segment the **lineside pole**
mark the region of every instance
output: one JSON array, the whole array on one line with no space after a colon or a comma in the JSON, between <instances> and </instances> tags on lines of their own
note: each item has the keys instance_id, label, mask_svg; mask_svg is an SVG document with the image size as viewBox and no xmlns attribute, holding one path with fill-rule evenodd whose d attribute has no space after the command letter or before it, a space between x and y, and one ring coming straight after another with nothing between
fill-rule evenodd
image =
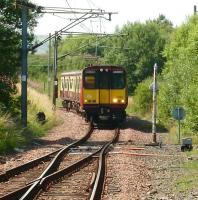
<instances>
[{"instance_id":1,"label":"lineside pole","mask_svg":"<svg viewBox=\"0 0 198 200\"><path fill-rule=\"evenodd\" d=\"M198 6L194 5L194 15L198 14L197 13L197 7Z\"/></svg>"},{"instance_id":2,"label":"lineside pole","mask_svg":"<svg viewBox=\"0 0 198 200\"><path fill-rule=\"evenodd\" d=\"M57 74L57 50L58 46L57 41L57 32L55 32L54 43L54 61L53 68L54 74L53 89L53 103L55 109L56 106L57 90L58 85Z\"/></svg>"},{"instance_id":3,"label":"lineside pole","mask_svg":"<svg viewBox=\"0 0 198 200\"><path fill-rule=\"evenodd\" d=\"M157 64L155 63L154 67L153 82L153 106L152 121L152 128L153 138L153 142L155 143L157 142L156 135L156 123L157 107Z\"/></svg>"},{"instance_id":4,"label":"lineside pole","mask_svg":"<svg viewBox=\"0 0 198 200\"><path fill-rule=\"evenodd\" d=\"M48 95L50 98L51 94L51 72L50 74L51 70L50 71L51 63L51 33L49 33L49 43L48 58Z\"/></svg>"},{"instance_id":5,"label":"lineside pole","mask_svg":"<svg viewBox=\"0 0 198 200\"><path fill-rule=\"evenodd\" d=\"M28 9L23 3L22 8L22 64L21 81L21 117L22 125L23 127L27 127L27 19ZM28 1L29 0L24 0L24 3L27 3Z\"/></svg>"}]
</instances>

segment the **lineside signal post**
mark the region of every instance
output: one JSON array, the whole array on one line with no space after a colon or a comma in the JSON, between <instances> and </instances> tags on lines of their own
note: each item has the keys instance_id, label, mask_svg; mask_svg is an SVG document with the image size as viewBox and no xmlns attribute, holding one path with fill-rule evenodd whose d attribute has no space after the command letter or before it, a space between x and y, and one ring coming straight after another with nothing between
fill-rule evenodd
<instances>
[{"instance_id":1,"label":"lineside signal post","mask_svg":"<svg viewBox=\"0 0 198 200\"><path fill-rule=\"evenodd\" d=\"M180 120L183 120L185 117L185 110L181 107L175 107L172 112L172 115L174 119L178 120L178 144L182 143L181 142L181 140L180 137L181 139L180 132Z\"/></svg>"},{"instance_id":2,"label":"lineside signal post","mask_svg":"<svg viewBox=\"0 0 198 200\"><path fill-rule=\"evenodd\" d=\"M156 143L157 143L156 134L156 124L157 108L157 89L158 91L157 82L157 69L158 67L156 63L154 65L153 81L153 82L150 88L152 89L153 95L153 105L152 120L152 126L153 142Z\"/></svg>"},{"instance_id":3,"label":"lineside signal post","mask_svg":"<svg viewBox=\"0 0 198 200\"><path fill-rule=\"evenodd\" d=\"M23 127L27 127L27 51L28 53L27 46L27 15L28 11L26 6L24 5L22 5L22 61L21 84L21 117L22 125ZM27 1L29 0L24 0L25 3L29 2Z\"/></svg>"},{"instance_id":4,"label":"lineside signal post","mask_svg":"<svg viewBox=\"0 0 198 200\"><path fill-rule=\"evenodd\" d=\"M58 86L57 71L57 55L58 45L57 36L57 32L55 32L54 43L54 65L53 63L54 71L54 76L53 91L53 103L55 109L56 106L56 99L58 96Z\"/></svg>"}]
</instances>

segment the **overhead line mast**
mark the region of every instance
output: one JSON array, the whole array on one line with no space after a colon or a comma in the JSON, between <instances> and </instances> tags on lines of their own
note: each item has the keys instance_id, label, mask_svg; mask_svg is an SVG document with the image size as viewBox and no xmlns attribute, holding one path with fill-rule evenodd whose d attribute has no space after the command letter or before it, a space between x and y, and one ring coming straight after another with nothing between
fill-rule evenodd
<instances>
[{"instance_id":1,"label":"overhead line mast","mask_svg":"<svg viewBox=\"0 0 198 200\"><path fill-rule=\"evenodd\" d=\"M27 59L28 51L31 51L37 48L47 42L53 38L56 38L55 41L55 48L57 48L57 38L60 35L64 32L67 31L77 25L88 19L106 15L108 14L108 18L102 17L110 21L111 19L112 14L116 14L118 13L110 12L105 12L104 10L98 9L93 9L75 8L70 9L72 8L50 7L46 7L38 6L34 4L28 2L28 0L16 0L15 2L15 6L18 5L22 7L22 60L21 81L21 119L23 127L27 127L27 73ZM73 21L69 24L53 34L48 37L39 43L34 45L30 47L27 47L28 23L27 24L28 9L35 9L38 13L67 14L79 14L83 15ZM55 53L54 68L56 73L55 74L56 76L57 70L57 50ZM55 84L57 77L54 76L54 84ZM55 92L55 88L53 91ZM55 100L52 101L55 102Z\"/></svg>"},{"instance_id":2,"label":"overhead line mast","mask_svg":"<svg viewBox=\"0 0 198 200\"><path fill-rule=\"evenodd\" d=\"M28 28L27 18L28 10L26 6L22 5L22 60L21 77L21 117L22 125L23 127L27 127L27 52L28 54L27 45L27 26ZM24 2L28 2L28 0L24 0Z\"/></svg>"}]
</instances>

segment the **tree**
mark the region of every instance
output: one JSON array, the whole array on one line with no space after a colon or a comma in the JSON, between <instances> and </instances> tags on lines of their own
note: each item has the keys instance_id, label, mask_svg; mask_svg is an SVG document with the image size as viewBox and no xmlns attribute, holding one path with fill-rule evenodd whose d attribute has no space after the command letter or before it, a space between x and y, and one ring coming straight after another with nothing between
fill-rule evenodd
<instances>
[{"instance_id":1,"label":"tree","mask_svg":"<svg viewBox=\"0 0 198 200\"><path fill-rule=\"evenodd\" d=\"M198 117L198 87L197 89L198 81L198 58L197 54L198 50L198 16L192 16L181 26L177 28L172 37L170 43L166 47L164 53L167 59L165 67L163 71L163 87L160 87L159 96L159 111L160 116L163 121L167 121L171 117L171 113L172 109L176 106L183 106L187 112L186 117L184 121L184 125L187 131L198 133L198 127L197 123Z\"/></svg>"},{"instance_id":2,"label":"tree","mask_svg":"<svg viewBox=\"0 0 198 200\"><path fill-rule=\"evenodd\" d=\"M17 81L20 63L21 41L21 5L16 6L16 0L1 0L0 5L0 62L0 102L8 106L11 99L12 94L16 91L15 89L15 85ZM28 41L29 45L32 42L33 38L32 30L36 24L36 18L37 14L34 8L30 13L29 11L28 20L29 34Z\"/></svg>"},{"instance_id":3,"label":"tree","mask_svg":"<svg viewBox=\"0 0 198 200\"><path fill-rule=\"evenodd\" d=\"M168 40L173 29L172 25L162 14L155 20L149 20L144 23L137 22L124 25L122 29L117 31L124 36L118 38L110 39L108 43L116 48L109 49L105 51L105 61L110 64L114 64L123 65L127 71L129 87L129 91L133 93L138 83L139 83L146 78L153 74L153 67L154 63L158 63L160 67L160 72L163 67L166 60L162 53L164 49L165 45Z\"/></svg>"}]
</instances>

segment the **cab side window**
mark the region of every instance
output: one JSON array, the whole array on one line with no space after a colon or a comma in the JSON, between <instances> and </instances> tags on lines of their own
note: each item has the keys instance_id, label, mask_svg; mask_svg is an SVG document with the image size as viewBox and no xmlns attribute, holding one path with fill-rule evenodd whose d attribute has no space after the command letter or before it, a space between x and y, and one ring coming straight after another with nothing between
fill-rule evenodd
<instances>
[{"instance_id":1,"label":"cab side window","mask_svg":"<svg viewBox=\"0 0 198 200\"><path fill-rule=\"evenodd\" d=\"M96 78L95 74L91 74L87 73L84 75L84 87L87 89L95 89L96 87Z\"/></svg>"}]
</instances>

